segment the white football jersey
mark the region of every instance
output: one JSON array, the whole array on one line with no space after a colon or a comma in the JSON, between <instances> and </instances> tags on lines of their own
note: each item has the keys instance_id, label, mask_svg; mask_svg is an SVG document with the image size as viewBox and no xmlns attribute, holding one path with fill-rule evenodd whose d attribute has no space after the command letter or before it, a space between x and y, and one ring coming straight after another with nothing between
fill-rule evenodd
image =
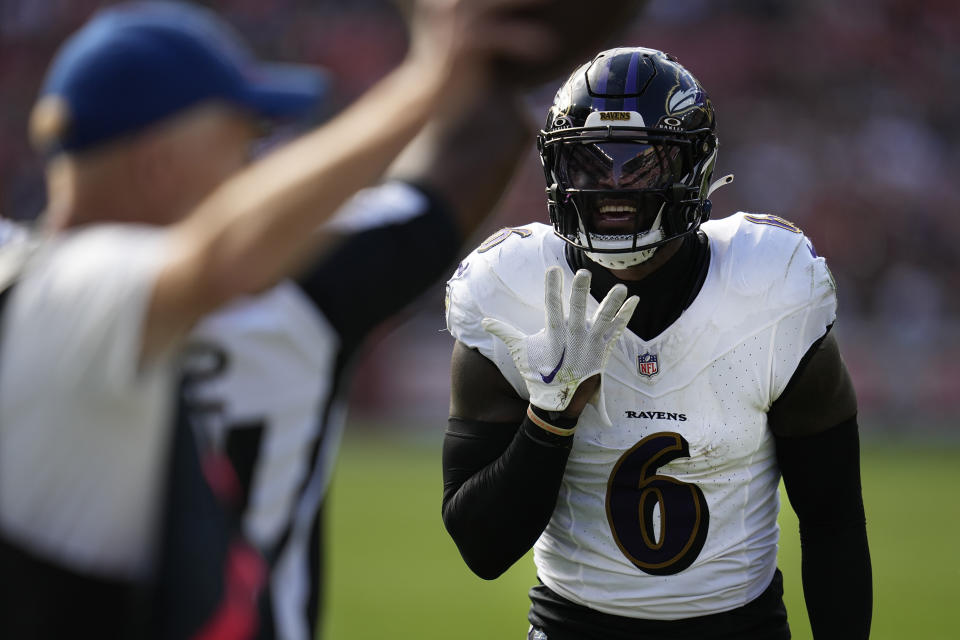
<instances>
[{"instance_id":1,"label":"white football jersey","mask_svg":"<svg viewBox=\"0 0 960 640\"><path fill-rule=\"evenodd\" d=\"M773 216L739 213L701 226L709 240L710 262L704 285L691 305L661 334L646 342L627 329L615 345L602 379L604 401L613 426L605 426L591 403L580 417L554 514L534 548L538 576L549 588L569 600L609 614L646 619L679 619L732 610L758 597L769 584L776 569L779 472L765 414L784 389L805 353L835 319L836 297L832 275L801 231L789 222ZM492 360L522 398L529 394L504 344L481 329L482 317L496 317L530 334L544 327L544 271L555 264L565 269L565 301L569 298L572 274L564 256L564 243L549 226L536 223L495 233L463 262L447 286L447 325L453 337ZM599 304L591 297L588 301L588 317ZM644 313L642 299L635 313Z\"/></svg>"}]
</instances>

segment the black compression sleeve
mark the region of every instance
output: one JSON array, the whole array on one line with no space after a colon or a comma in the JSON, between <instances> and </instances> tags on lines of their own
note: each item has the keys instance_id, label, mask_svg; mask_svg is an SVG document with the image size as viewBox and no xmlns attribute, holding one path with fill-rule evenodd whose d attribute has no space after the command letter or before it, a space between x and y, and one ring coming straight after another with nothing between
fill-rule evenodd
<instances>
[{"instance_id":1,"label":"black compression sleeve","mask_svg":"<svg viewBox=\"0 0 960 640\"><path fill-rule=\"evenodd\" d=\"M552 434L535 425L528 416L521 425L479 422L450 417L443 448L443 474L444 478L443 517L444 523L466 563L479 576L487 580L497 578L529 550L546 527L553 512L573 437Z\"/></svg>"},{"instance_id":2,"label":"black compression sleeve","mask_svg":"<svg viewBox=\"0 0 960 640\"><path fill-rule=\"evenodd\" d=\"M790 438L776 437L777 458L791 504L799 519L802 554L802 572L804 595L815 640L860 640L869 636L872 613L872 577L859 470L859 446L856 418L851 419L813 436Z\"/></svg>"}]
</instances>

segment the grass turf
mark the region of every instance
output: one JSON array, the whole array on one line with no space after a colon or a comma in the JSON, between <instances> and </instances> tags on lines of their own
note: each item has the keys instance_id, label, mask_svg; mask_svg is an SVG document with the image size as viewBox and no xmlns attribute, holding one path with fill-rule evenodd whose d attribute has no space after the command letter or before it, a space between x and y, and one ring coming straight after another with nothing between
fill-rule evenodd
<instances>
[{"instance_id":1,"label":"grass turf","mask_svg":"<svg viewBox=\"0 0 960 640\"><path fill-rule=\"evenodd\" d=\"M535 578L531 558L524 558L498 580L486 583L469 572L442 526L439 511L441 493L439 436L427 444L380 436L346 440L339 463L328 512L328 562L325 637L333 640L402 639L523 639L526 631L527 590ZM955 496L960 483L960 449L953 447L906 448L895 444L864 446L862 471L874 576L873 639L947 640L958 637L951 609L960 596L960 554L957 543L960 520L960 503ZM786 602L795 640L810 640L800 581L800 554L795 517L783 497L780 566L785 575Z\"/></svg>"}]
</instances>

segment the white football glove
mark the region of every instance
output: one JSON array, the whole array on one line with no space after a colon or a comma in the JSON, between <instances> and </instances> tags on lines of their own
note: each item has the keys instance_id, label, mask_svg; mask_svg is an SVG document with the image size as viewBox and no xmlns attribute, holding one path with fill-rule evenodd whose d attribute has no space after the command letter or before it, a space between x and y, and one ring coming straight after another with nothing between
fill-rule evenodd
<instances>
[{"instance_id":1,"label":"white football glove","mask_svg":"<svg viewBox=\"0 0 960 640\"><path fill-rule=\"evenodd\" d=\"M586 306L591 278L590 272L584 269L578 270L573 279L568 316L564 317L562 296L563 272L559 266L548 268L545 277L545 328L529 336L501 320L487 317L482 320L482 328L503 341L526 384L532 405L544 410L558 412L566 409L579 385L590 377L603 371L613 345L624 330L639 300L635 295L626 301L627 289L623 284L616 284L604 298L592 318L586 319ZM606 422L605 409L601 403L601 413Z\"/></svg>"}]
</instances>

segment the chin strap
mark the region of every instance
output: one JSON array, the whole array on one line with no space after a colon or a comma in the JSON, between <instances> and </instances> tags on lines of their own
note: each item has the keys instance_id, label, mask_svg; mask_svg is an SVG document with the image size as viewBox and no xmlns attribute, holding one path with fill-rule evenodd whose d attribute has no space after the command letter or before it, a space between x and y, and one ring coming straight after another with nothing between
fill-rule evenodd
<instances>
[{"instance_id":1,"label":"chin strap","mask_svg":"<svg viewBox=\"0 0 960 640\"><path fill-rule=\"evenodd\" d=\"M719 188L731 184L734 180L734 174L728 174L713 182L710 186L707 193L707 198L715 191Z\"/></svg>"}]
</instances>

